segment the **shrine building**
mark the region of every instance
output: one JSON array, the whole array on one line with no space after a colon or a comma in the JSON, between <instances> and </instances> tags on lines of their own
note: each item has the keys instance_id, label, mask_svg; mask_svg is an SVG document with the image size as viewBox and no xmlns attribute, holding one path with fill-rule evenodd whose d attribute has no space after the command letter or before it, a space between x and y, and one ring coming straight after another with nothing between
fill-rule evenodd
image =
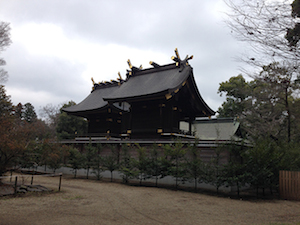
<instances>
[{"instance_id":1,"label":"shrine building","mask_svg":"<svg viewBox=\"0 0 300 225\"><path fill-rule=\"evenodd\" d=\"M154 62L150 62L151 68L144 69L133 66L128 59L130 70L127 70L126 79L121 78L109 82L93 83L93 90L83 101L76 105L63 109L63 111L69 114L86 118L88 122L88 137L110 140L165 140L179 137L189 139L195 138L195 132L193 132L192 125L196 118L209 118L216 113L205 103L200 94L195 81L192 68L188 62L193 56L187 56L183 59L180 58L177 49L175 49L176 56L172 56L173 63L165 65L160 65ZM181 123L185 123L186 129L181 129Z\"/></svg>"}]
</instances>

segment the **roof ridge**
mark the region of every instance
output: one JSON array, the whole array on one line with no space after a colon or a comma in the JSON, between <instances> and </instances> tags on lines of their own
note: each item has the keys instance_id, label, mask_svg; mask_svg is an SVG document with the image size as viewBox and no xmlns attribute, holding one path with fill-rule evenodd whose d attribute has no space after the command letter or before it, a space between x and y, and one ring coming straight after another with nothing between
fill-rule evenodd
<instances>
[{"instance_id":1,"label":"roof ridge","mask_svg":"<svg viewBox=\"0 0 300 225\"><path fill-rule=\"evenodd\" d=\"M108 81L96 83L95 82L92 90L92 92L96 90L107 88L118 86L119 86L125 81L123 80L120 81L112 80L110 82Z\"/></svg>"}]
</instances>

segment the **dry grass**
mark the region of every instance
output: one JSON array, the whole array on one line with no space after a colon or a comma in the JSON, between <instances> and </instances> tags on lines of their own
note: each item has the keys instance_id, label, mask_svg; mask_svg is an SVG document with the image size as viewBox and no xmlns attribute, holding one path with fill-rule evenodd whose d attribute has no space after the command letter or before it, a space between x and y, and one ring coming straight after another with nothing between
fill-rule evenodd
<instances>
[{"instance_id":1,"label":"dry grass","mask_svg":"<svg viewBox=\"0 0 300 225\"><path fill-rule=\"evenodd\" d=\"M117 183L101 182L93 180L77 179L73 179L69 177L64 177L62 181L62 192L55 191L50 194L27 194L15 197L4 197L0 198L0 224L32 224L109 224L209 224L277 224L300 224L300 202L275 200L246 201L214 196L178 191L148 187L141 187L125 185ZM43 185L49 188L57 190L59 177L39 177L34 179L34 183Z\"/></svg>"}]
</instances>

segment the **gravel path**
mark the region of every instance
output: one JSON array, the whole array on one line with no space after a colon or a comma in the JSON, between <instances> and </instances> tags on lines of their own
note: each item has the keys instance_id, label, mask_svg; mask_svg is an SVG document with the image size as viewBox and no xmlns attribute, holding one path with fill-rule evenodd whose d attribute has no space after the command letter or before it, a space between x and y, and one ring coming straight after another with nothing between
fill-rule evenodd
<instances>
[{"instance_id":1,"label":"gravel path","mask_svg":"<svg viewBox=\"0 0 300 225\"><path fill-rule=\"evenodd\" d=\"M30 225L39 224L73 224L108 224L182 224L186 225L191 224L264 224L300 224L300 202L272 200L273 201L250 201L234 200L226 198L186 192L147 187L138 187L125 185L117 183L102 182L91 180L63 178L62 183L62 191L49 194L27 194L21 197L12 198L10 197L4 197L0 198L0 224L10 225L19 224ZM59 177L39 177L35 182L50 188L57 189Z\"/></svg>"}]
</instances>

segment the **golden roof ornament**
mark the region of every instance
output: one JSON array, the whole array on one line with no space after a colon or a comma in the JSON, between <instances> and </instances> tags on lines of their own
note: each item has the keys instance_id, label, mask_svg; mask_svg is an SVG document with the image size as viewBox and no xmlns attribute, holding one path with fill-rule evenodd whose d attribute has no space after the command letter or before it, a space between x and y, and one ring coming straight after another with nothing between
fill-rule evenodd
<instances>
[{"instance_id":1,"label":"golden roof ornament","mask_svg":"<svg viewBox=\"0 0 300 225\"><path fill-rule=\"evenodd\" d=\"M181 60L180 56L179 55L178 50L179 49L175 48L175 55L177 56L172 56L171 59L176 62L176 66L180 67L181 65L186 66L184 65L188 66L189 65L188 62L190 59L193 59L193 55L189 56L187 55L184 60Z\"/></svg>"}]
</instances>

